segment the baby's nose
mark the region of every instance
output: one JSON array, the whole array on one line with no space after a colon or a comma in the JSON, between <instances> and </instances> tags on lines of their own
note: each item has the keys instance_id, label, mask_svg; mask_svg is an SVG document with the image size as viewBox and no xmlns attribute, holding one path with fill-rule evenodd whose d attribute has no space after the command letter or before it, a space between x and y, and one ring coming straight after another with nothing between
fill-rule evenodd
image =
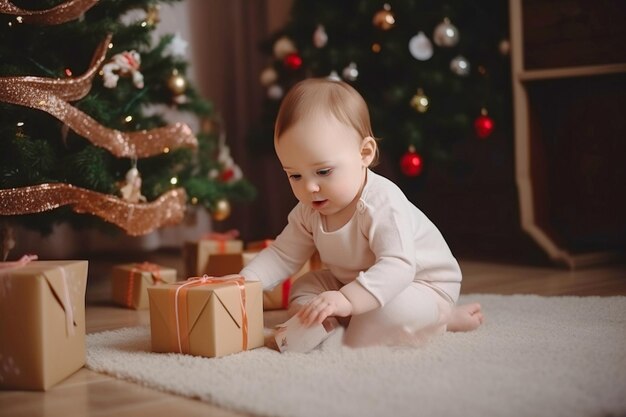
<instances>
[{"instance_id":1,"label":"baby's nose","mask_svg":"<svg viewBox=\"0 0 626 417\"><path fill-rule=\"evenodd\" d=\"M308 181L306 185L306 187L307 191L312 193L314 192L318 192L319 190L319 185L314 181Z\"/></svg>"}]
</instances>

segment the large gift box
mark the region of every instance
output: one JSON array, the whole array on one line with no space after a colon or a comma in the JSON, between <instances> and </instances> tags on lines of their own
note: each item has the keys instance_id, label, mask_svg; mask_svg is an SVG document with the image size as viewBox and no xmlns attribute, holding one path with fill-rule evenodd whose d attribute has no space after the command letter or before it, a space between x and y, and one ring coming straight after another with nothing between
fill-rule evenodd
<instances>
[{"instance_id":1,"label":"large gift box","mask_svg":"<svg viewBox=\"0 0 626 417\"><path fill-rule=\"evenodd\" d=\"M149 288L150 315L152 350L156 352L174 352L209 357L217 357L264 346L262 299L262 287L260 282L243 281L243 278L223 279L196 278L174 284L168 284Z\"/></svg>"},{"instance_id":2,"label":"large gift box","mask_svg":"<svg viewBox=\"0 0 626 417\"><path fill-rule=\"evenodd\" d=\"M175 269L160 266L152 263L145 262L140 263L116 265L113 269L111 278L112 294L113 301L118 304L133 309L147 309L149 306L147 289L152 286L175 282L177 274Z\"/></svg>"},{"instance_id":3,"label":"large gift box","mask_svg":"<svg viewBox=\"0 0 626 417\"><path fill-rule=\"evenodd\" d=\"M207 238L196 241L186 241L183 247L183 257L185 268L185 273L187 277L194 276L201 276L209 273L207 269L208 264L213 255L220 254L237 254L243 252L243 241L237 239L217 238ZM217 237L220 234L213 234Z\"/></svg>"},{"instance_id":4,"label":"large gift box","mask_svg":"<svg viewBox=\"0 0 626 417\"><path fill-rule=\"evenodd\" d=\"M0 388L7 389L45 390L64 379L82 367L85 362L85 295L88 265L88 261L36 261L14 269L0 271Z\"/></svg>"}]
</instances>

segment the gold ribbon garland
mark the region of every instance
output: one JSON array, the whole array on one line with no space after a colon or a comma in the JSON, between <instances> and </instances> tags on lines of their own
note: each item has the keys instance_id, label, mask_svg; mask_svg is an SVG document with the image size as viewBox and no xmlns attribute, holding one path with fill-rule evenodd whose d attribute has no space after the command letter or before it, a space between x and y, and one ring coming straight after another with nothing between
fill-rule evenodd
<instances>
[{"instance_id":1,"label":"gold ribbon garland","mask_svg":"<svg viewBox=\"0 0 626 417\"><path fill-rule=\"evenodd\" d=\"M94 215L123 229L130 235L135 236L143 235L163 226L177 224L184 218L186 195L185 189L179 188L168 191L155 200L149 203L130 203L111 195L105 194L63 183L47 183L33 186L0 190L0 215L18 215L43 212L67 205L71 205L72 210L77 213L86 213Z\"/></svg>"},{"instance_id":2,"label":"gold ribbon garland","mask_svg":"<svg viewBox=\"0 0 626 417\"><path fill-rule=\"evenodd\" d=\"M50 9L44 10L38 10L32 11L19 8L13 4L8 0L0 0L0 13L14 15L20 18L19 23L25 23L43 25L55 25L64 23L78 18L84 13L98 2L98 0L71 0L60 4Z\"/></svg>"},{"instance_id":3,"label":"gold ribbon garland","mask_svg":"<svg viewBox=\"0 0 626 417\"><path fill-rule=\"evenodd\" d=\"M157 155L179 147L197 147L197 139L189 127L182 123L146 130L127 132L107 128L83 112L70 105L67 101L80 99L90 91L93 78L105 58L108 45L111 39L110 34L97 48L89 68L84 74L77 78L58 79L28 76L16 77L0 77L0 101L45 111L63 122L76 133L88 139L95 145L106 149L117 157L143 158Z\"/></svg>"}]
</instances>

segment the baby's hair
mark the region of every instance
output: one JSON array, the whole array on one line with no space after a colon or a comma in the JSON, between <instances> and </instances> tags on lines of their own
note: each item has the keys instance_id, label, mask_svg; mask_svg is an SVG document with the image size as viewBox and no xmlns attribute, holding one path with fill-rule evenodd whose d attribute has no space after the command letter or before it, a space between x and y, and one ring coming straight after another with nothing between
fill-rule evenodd
<instances>
[{"instance_id":1,"label":"baby's hair","mask_svg":"<svg viewBox=\"0 0 626 417\"><path fill-rule=\"evenodd\" d=\"M274 135L275 141L295 123L313 112L322 111L334 116L340 122L355 129L361 138L373 137L368 107L362 96L351 86L345 82L332 80L327 78L311 78L301 81L292 87L282 101L275 124ZM379 155L378 146L376 146L376 153L371 166L378 164Z\"/></svg>"}]
</instances>

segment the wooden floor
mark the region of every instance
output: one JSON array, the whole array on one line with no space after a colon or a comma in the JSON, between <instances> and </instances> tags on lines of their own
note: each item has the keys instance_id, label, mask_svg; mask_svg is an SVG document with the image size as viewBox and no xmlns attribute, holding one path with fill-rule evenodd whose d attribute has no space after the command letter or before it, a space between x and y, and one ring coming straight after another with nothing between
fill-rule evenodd
<instances>
[{"instance_id":1,"label":"wooden floor","mask_svg":"<svg viewBox=\"0 0 626 417\"><path fill-rule=\"evenodd\" d=\"M243 416L202 402L156 391L87 370L84 368L46 392L0 391L0 416L23 417L44 416L48 417L65 416L104 416L113 415L117 417L164 416ZM464 275L462 293L531 294L550 296L563 295L598 296L626 295L626 265L609 265L575 271L571 271L549 266L528 266L479 261L461 260L461 265ZM128 260L119 256L90 260L90 266L86 318L88 333L148 323L147 311L138 312L115 307L108 302L109 295L108 274L113 263L148 260L176 268L181 271L180 256L176 253L155 253L139 259L127 254ZM271 325L278 316L266 313L266 326Z\"/></svg>"}]
</instances>

